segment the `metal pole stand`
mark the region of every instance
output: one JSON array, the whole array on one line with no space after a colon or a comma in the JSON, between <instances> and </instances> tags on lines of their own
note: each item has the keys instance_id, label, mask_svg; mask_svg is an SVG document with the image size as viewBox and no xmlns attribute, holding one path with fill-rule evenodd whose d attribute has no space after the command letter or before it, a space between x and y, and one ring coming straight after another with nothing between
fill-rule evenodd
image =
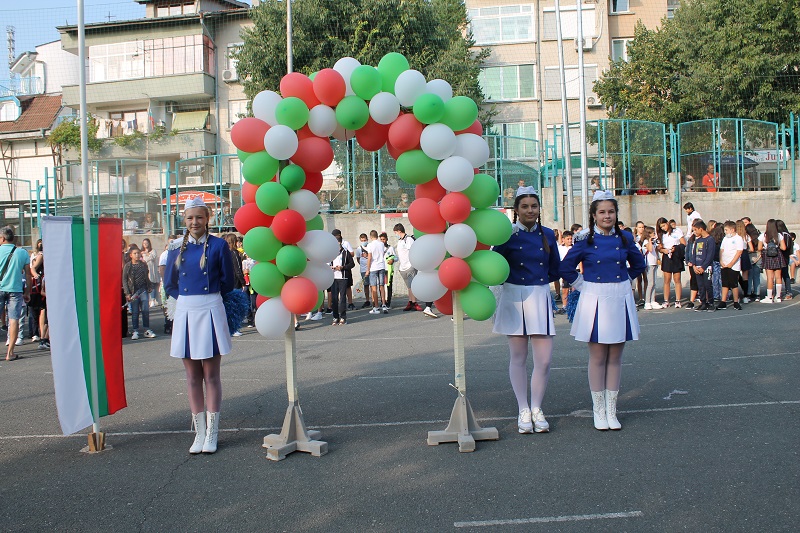
<instances>
[{"instance_id":1,"label":"metal pole stand","mask_svg":"<svg viewBox=\"0 0 800 533\"><path fill-rule=\"evenodd\" d=\"M105 433L100 431L99 424L93 424L92 432L87 435L88 445L80 450L83 453L87 453L91 454L103 452L104 451L114 449L111 445L107 444L105 438Z\"/></svg>"},{"instance_id":2,"label":"metal pole stand","mask_svg":"<svg viewBox=\"0 0 800 533\"><path fill-rule=\"evenodd\" d=\"M466 396L464 339L463 330L463 314L458 293L453 291L454 342L456 383L455 387L459 395L454 405L448 425L444 431L428 431L427 444L436 445L446 442L458 442L459 452L471 452L475 450L475 441L486 440L499 440L499 433L495 427L481 428L479 425Z\"/></svg>"},{"instance_id":3,"label":"metal pole stand","mask_svg":"<svg viewBox=\"0 0 800 533\"><path fill-rule=\"evenodd\" d=\"M267 449L267 458L274 461L283 460L287 455L296 451L306 452L318 457L327 453L328 449L327 442L319 440L321 432L312 430L307 430L305 424L297 393L296 366L296 340L294 326L294 315L292 315L290 325L285 335L286 345L287 387L289 403L280 434L271 434L264 437L263 447Z\"/></svg>"}]
</instances>

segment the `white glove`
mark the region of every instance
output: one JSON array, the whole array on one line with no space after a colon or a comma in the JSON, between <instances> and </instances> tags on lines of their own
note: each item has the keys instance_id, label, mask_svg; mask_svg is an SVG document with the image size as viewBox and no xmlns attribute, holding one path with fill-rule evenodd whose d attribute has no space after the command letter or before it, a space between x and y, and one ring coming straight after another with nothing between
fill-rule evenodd
<instances>
[{"instance_id":1,"label":"white glove","mask_svg":"<svg viewBox=\"0 0 800 533\"><path fill-rule=\"evenodd\" d=\"M569 285L574 289L578 291L580 291L584 283L584 278L582 274L579 274L576 280Z\"/></svg>"}]
</instances>

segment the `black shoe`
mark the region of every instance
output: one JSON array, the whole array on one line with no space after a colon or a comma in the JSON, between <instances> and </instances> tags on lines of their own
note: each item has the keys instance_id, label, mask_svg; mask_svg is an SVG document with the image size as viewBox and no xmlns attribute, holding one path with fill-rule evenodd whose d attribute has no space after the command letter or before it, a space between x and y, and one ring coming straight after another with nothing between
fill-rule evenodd
<instances>
[{"instance_id":1,"label":"black shoe","mask_svg":"<svg viewBox=\"0 0 800 533\"><path fill-rule=\"evenodd\" d=\"M706 311L708 308L707 304L703 303L693 309L695 311Z\"/></svg>"},{"instance_id":2,"label":"black shoe","mask_svg":"<svg viewBox=\"0 0 800 533\"><path fill-rule=\"evenodd\" d=\"M351 303L352 304L348 304L347 309L350 310L355 310L355 305Z\"/></svg>"},{"instance_id":3,"label":"black shoe","mask_svg":"<svg viewBox=\"0 0 800 533\"><path fill-rule=\"evenodd\" d=\"M363 305L362 304L361 309L364 309L372 307L370 301L365 301Z\"/></svg>"},{"instance_id":4,"label":"black shoe","mask_svg":"<svg viewBox=\"0 0 800 533\"><path fill-rule=\"evenodd\" d=\"M709 304L706 304L706 307L705 311L710 312L714 312L717 310L713 303Z\"/></svg>"},{"instance_id":5,"label":"black shoe","mask_svg":"<svg viewBox=\"0 0 800 533\"><path fill-rule=\"evenodd\" d=\"M739 302L735 302L733 306L734 309L737 310L742 310L742 307L740 303Z\"/></svg>"},{"instance_id":6,"label":"black shoe","mask_svg":"<svg viewBox=\"0 0 800 533\"><path fill-rule=\"evenodd\" d=\"M722 302L715 308L718 310L723 310L727 309L727 304L726 302Z\"/></svg>"},{"instance_id":7,"label":"black shoe","mask_svg":"<svg viewBox=\"0 0 800 533\"><path fill-rule=\"evenodd\" d=\"M693 302L689 302L683 307L688 310L692 310L696 307L695 306Z\"/></svg>"}]
</instances>

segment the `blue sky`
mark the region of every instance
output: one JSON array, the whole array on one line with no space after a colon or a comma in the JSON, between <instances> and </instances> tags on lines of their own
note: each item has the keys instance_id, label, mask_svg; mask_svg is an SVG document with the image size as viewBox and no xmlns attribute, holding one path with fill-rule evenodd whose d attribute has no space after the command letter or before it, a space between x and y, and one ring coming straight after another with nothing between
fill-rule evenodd
<instances>
[{"instance_id":1,"label":"blue sky","mask_svg":"<svg viewBox=\"0 0 800 533\"><path fill-rule=\"evenodd\" d=\"M14 26L16 31L16 54L35 49L36 45L54 41L60 38L55 26L77 24L77 0L4 0L0 5L0 28L3 38L2 53L0 63L0 79L8 78L6 27L10 25ZM126 20L144 17L145 8L132 0L84 0L85 16L86 23L99 22L106 20ZM241 0L247 3L252 3L248 0Z\"/></svg>"}]
</instances>

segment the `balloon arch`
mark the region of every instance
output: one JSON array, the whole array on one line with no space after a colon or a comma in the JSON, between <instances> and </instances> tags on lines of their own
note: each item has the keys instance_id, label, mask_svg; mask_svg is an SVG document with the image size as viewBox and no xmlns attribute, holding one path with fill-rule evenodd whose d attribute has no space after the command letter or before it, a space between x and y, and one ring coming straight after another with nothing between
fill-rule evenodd
<instances>
[{"instance_id":1,"label":"balloon arch","mask_svg":"<svg viewBox=\"0 0 800 533\"><path fill-rule=\"evenodd\" d=\"M395 162L399 178L416 187L416 198L408 208L409 221L420 236L411 249L410 261L418 271L412 283L412 290L422 301L434 301L441 312L452 315L453 291L457 291L464 312L475 320L488 320L495 311L495 297L487 286L501 284L510 272L506 260L488 247L506 242L513 229L506 215L490 208L500 193L496 179L477 170L489 159L489 146L482 137L476 102L466 96L453 96L450 84L442 79L427 81L400 53L388 53L375 68L348 56L309 77L297 72L287 74L280 82L280 93L262 90L252 101L253 116L239 120L232 128L231 136L242 164L244 205L235 215L235 226L244 236L244 251L257 262L249 274L252 286L259 296L255 322L260 335L272 338L282 337L290 325L292 314L304 314L320 306L325 291L333 282L333 271L325 264L338 254L338 243L323 227L317 194L322 186L322 172L332 164L334 157L330 136L342 141L355 137L364 150L376 151L386 145Z\"/></svg>"}]
</instances>

